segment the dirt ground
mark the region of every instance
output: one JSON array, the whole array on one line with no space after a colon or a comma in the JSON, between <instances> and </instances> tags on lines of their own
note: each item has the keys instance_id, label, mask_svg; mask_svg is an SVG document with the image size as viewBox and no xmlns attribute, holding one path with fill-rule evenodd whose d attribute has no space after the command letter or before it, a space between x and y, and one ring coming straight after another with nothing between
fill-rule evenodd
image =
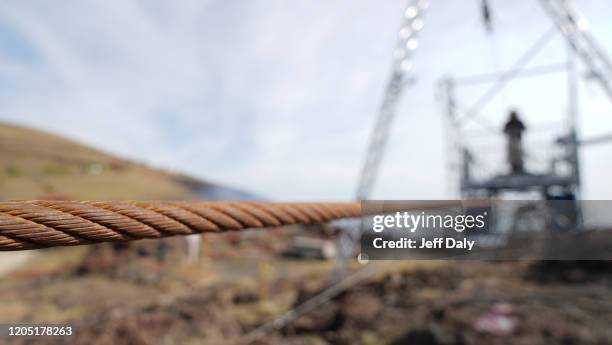
<instances>
[{"instance_id":1,"label":"dirt ground","mask_svg":"<svg viewBox=\"0 0 612 345\"><path fill-rule=\"evenodd\" d=\"M612 268L611 264L573 263L558 270L557 281L549 270L553 264L515 262L486 264L480 263L456 262L440 268L392 272L384 275L382 279L362 283L341 294L325 307L299 319L281 332L290 339L317 334L324 344L500 344L612 344L612 290ZM567 275L576 277L567 281Z\"/></svg>"},{"instance_id":2,"label":"dirt ground","mask_svg":"<svg viewBox=\"0 0 612 345\"><path fill-rule=\"evenodd\" d=\"M71 324L76 334L69 338L52 338L0 340L1 344L131 344L135 345L180 344L243 344L245 334L296 306L328 286L331 263L323 261L293 261L276 257L267 240L258 245L241 246L218 241L199 263L186 263L182 258L170 256L162 260L155 254L159 246L153 242L121 255L110 255L109 249L104 247L93 257L106 263L94 262L90 253L79 248L51 252L44 261L38 261L0 280L0 323L36 323ZM258 339L254 344L361 344L366 345L441 344L612 344L612 261L542 262L507 262L489 263L464 261L452 262L382 262L374 273L310 312ZM169 247L183 245L178 241Z\"/></svg>"}]
</instances>

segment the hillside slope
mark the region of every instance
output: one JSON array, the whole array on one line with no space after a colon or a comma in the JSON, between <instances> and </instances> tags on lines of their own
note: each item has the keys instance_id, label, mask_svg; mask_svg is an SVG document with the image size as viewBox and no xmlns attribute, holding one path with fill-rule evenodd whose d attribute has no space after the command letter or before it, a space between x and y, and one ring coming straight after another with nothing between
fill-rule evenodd
<instances>
[{"instance_id":1,"label":"hillside slope","mask_svg":"<svg viewBox=\"0 0 612 345\"><path fill-rule=\"evenodd\" d=\"M144 165L117 158L97 150L49 133L7 124L0 124L0 200L46 198L64 198L101 200L124 199L176 199L191 198L214 186L186 176L153 169Z\"/></svg>"}]
</instances>

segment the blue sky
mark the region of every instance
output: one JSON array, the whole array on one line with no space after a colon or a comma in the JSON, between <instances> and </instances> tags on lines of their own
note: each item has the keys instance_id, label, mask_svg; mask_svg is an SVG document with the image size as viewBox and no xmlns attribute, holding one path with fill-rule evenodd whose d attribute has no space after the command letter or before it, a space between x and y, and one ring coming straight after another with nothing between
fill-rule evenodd
<instances>
[{"instance_id":1,"label":"blue sky","mask_svg":"<svg viewBox=\"0 0 612 345\"><path fill-rule=\"evenodd\" d=\"M164 168L181 170L201 178L240 187L279 199L347 199L353 197L369 134L389 72L393 50L406 3L402 1L321 0L302 2L273 0L237 1L185 1L176 2L158 1L28 1L0 3L0 119L55 132L116 154ZM534 0L491 1L495 22L495 34L486 36L480 21L477 1L432 0L414 64L419 83L405 92L373 197L405 199L448 197L444 124L433 86L444 75L462 76L506 69L552 24ZM492 123L501 125L508 107L519 107L528 123L549 125L565 112L565 76L559 75L514 83L482 111ZM594 83L586 82L580 84L581 130L585 136L612 132L612 107ZM612 164L601 157L610 157L612 144L584 149L585 198L611 198L612 186L607 181ZM584 0L577 3L592 23L596 37L608 51L612 51L612 24L607 16L612 6L606 0ZM533 60L533 66L565 61L565 45L557 37ZM477 87L459 90L461 101L469 105L487 88ZM496 145L487 145L492 162L503 154ZM538 144L533 157L548 154L548 147ZM544 140L534 134L533 142Z\"/></svg>"}]
</instances>

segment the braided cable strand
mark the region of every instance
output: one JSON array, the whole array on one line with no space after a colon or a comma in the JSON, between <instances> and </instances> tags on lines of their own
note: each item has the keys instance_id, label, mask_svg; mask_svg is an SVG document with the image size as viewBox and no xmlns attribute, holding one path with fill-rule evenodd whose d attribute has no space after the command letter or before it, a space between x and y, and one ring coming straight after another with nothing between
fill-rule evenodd
<instances>
[{"instance_id":1,"label":"braided cable strand","mask_svg":"<svg viewBox=\"0 0 612 345\"><path fill-rule=\"evenodd\" d=\"M358 202L336 203L293 203L221 201L217 202L197 201L58 201L33 200L0 202L0 251L24 250L60 246L83 245L104 242L128 241L149 238L159 238L178 235L187 235L211 232L233 231L251 228L266 228L286 225L319 223L344 218L352 218L361 216L361 207Z\"/></svg>"}]
</instances>

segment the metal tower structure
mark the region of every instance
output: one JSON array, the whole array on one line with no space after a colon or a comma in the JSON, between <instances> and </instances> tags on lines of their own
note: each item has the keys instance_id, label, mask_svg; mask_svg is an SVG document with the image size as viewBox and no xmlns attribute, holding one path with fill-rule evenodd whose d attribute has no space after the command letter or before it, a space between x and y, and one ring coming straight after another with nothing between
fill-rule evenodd
<instances>
[{"instance_id":1,"label":"metal tower structure","mask_svg":"<svg viewBox=\"0 0 612 345\"><path fill-rule=\"evenodd\" d=\"M540 0L541 5L565 38L574 51L578 54L582 61L590 71L591 75L600 85L611 102L612 100L612 87L609 82L612 80L612 64L604 51L599 45L595 39L590 29L589 21L573 7L570 1L566 0Z\"/></svg>"},{"instance_id":2,"label":"metal tower structure","mask_svg":"<svg viewBox=\"0 0 612 345\"><path fill-rule=\"evenodd\" d=\"M439 85L446 112L450 156L448 160L450 175L453 170L459 171L458 185L462 198L498 196L502 193L539 192L542 200L556 200L561 199L574 200L574 209L565 211L574 213L575 222L570 227L580 226L580 177L579 146L604 142L610 135L580 141L576 128L578 111L577 106L575 67L574 57L578 57L589 72L589 76L598 83L610 101L612 101L612 88L610 84L612 77L612 65L606 53L602 50L592 34L588 20L576 10L568 0L540 0L541 5L554 24L553 29L548 31L530 47L511 69L499 75L480 76L468 78L467 83L482 82L490 82L491 86L472 106L464 110L456 98L455 87L467 81L449 78L445 78ZM477 113L513 78L554 73L564 70L568 72L568 93L567 130L555 141L562 154L551 158L547 169L536 172L474 176L475 154L466 143L461 131L466 120L478 121L481 126L499 132ZM528 63L550 40L553 33L558 30L568 45L568 60L566 65L541 66L533 68L525 68ZM459 116L462 111L465 115Z\"/></svg>"},{"instance_id":3,"label":"metal tower structure","mask_svg":"<svg viewBox=\"0 0 612 345\"><path fill-rule=\"evenodd\" d=\"M419 45L418 37L425 24L422 16L429 6L429 0L410 0L403 14L402 26L399 30L392 61L391 72L376 119L375 125L371 135L364 163L359 178L356 194L357 200L365 200L369 198L377 176L394 120L397 114L398 106L404 89L415 84L413 56ZM340 230L337 240L337 255L334 279L338 280L346 276L348 264L357 252L361 237L361 228L353 224L340 225Z\"/></svg>"},{"instance_id":4,"label":"metal tower structure","mask_svg":"<svg viewBox=\"0 0 612 345\"><path fill-rule=\"evenodd\" d=\"M369 197L377 176L393 122L396 116L403 89L415 84L413 56L419 45L418 37L424 26L423 14L429 5L429 0L411 0L404 12L404 16L395 47L391 69L391 75L384 92L382 103L377 114L375 125L371 135L366 157L360 174L356 196L357 200L365 200ZM341 230L337 239L337 253L335 279L340 279L346 275L348 264L357 251L361 237L361 229L354 225L341 226Z\"/></svg>"},{"instance_id":5,"label":"metal tower structure","mask_svg":"<svg viewBox=\"0 0 612 345\"><path fill-rule=\"evenodd\" d=\"M405 11L405 20L400 30L390 76L370 139L364 163L359 177L356 195L358 200L368 199L376 181L389 136L397 111L398 103L405 88L414 84L415 80L413 72L414 65L412 59L413 55L419 44L418 35L424 25L422 14L429 4L428 0L412 0ZM588 68L592 77L597 81L612 103L612 64L591 33L589 21L573 7L570 0L540 0L540 4L572 48ZM549 38L547 33L519 62L518 68L501 76L497 89L491 89L492 95L498 90L522 68L521 64L527 62L534 51ZM472 117L479 109L470 109L465 118ZM484 119L477 119L485 126L489 126ZM474 107L479 108L481 103ZM546 72L540 67L541 72Z\"/></svg>"},{"instance_id":6,"label":"metal tower structure","mask_svg":"<svg viewBox=\"0 0 612 345\"><path fill-rule=\"evenodd\" d=\"M358 200L364 200L368 198L374 185L403 89L415 83L412 57L419 44L418 34L424 25L422 14L428 7L428 0L412 0L404 12L405 19L400 30L392 66L391 76L387 85L371 136L365 160L360 175L356 195ZM361 234L358 228L347 226L339 233L337 267L343 268L342 275L343 279L307 301L277 318L252 331L245 336L246 344L254 341L272 331L283 327L304 314L326 303L330 298L364 278L377 271L377 267L371 263L346 277L347 261L354 255L356 246L359 242ZM611 77L609 60L587 31L586 21L581 17L577 20L576 13L570 9L566 0L540 0L555 23L559 27L570 44L600 83L612 101L609 83ZM486 98L492 96L511 79L519 74L523 76L532 76L564 69L567 66L542 66L528 69L524 68L539 43L547 40L549 35L548 31L519 61L514 68L500 76L483 76L487 78L497 78L501 83L490 91L478 106L468 111L462 120L469 117L486 127L488 123L483 119L478 117L478 108L486 103ZM456 116L462 110L462 105L457 103L454 95L455 81L449 78L440 84L448 118L459 120ZM612 140L612 134L581 140L576 138L574 131L566 140L573 141L574 153L577 146L595 144ZM450 140L449 146L456 149L461 143ZM453 132L457 123L452 123Z\"/></svg>"},{"instance_id":7,"label":"metal tower structure","mask_svg":"<svg viewBox=\"0 0 612 345\"><path fill-rule=\"evenodd\" d=\"M423 14L429 5L429 0L411 0L404 13L404 18L402 26L398 33L398 37L392 63L391 75L384 92L382 103L379 109L371 136L364 163L359 178L356 196L358 200L367 199L370 195L377 176L392 125L397 113L398 104L404 89L414 84L415 80L413 72L414 67L413 56L419 44L418 38L420 31L424 28Z\"/></svg>"}]
</instances>

